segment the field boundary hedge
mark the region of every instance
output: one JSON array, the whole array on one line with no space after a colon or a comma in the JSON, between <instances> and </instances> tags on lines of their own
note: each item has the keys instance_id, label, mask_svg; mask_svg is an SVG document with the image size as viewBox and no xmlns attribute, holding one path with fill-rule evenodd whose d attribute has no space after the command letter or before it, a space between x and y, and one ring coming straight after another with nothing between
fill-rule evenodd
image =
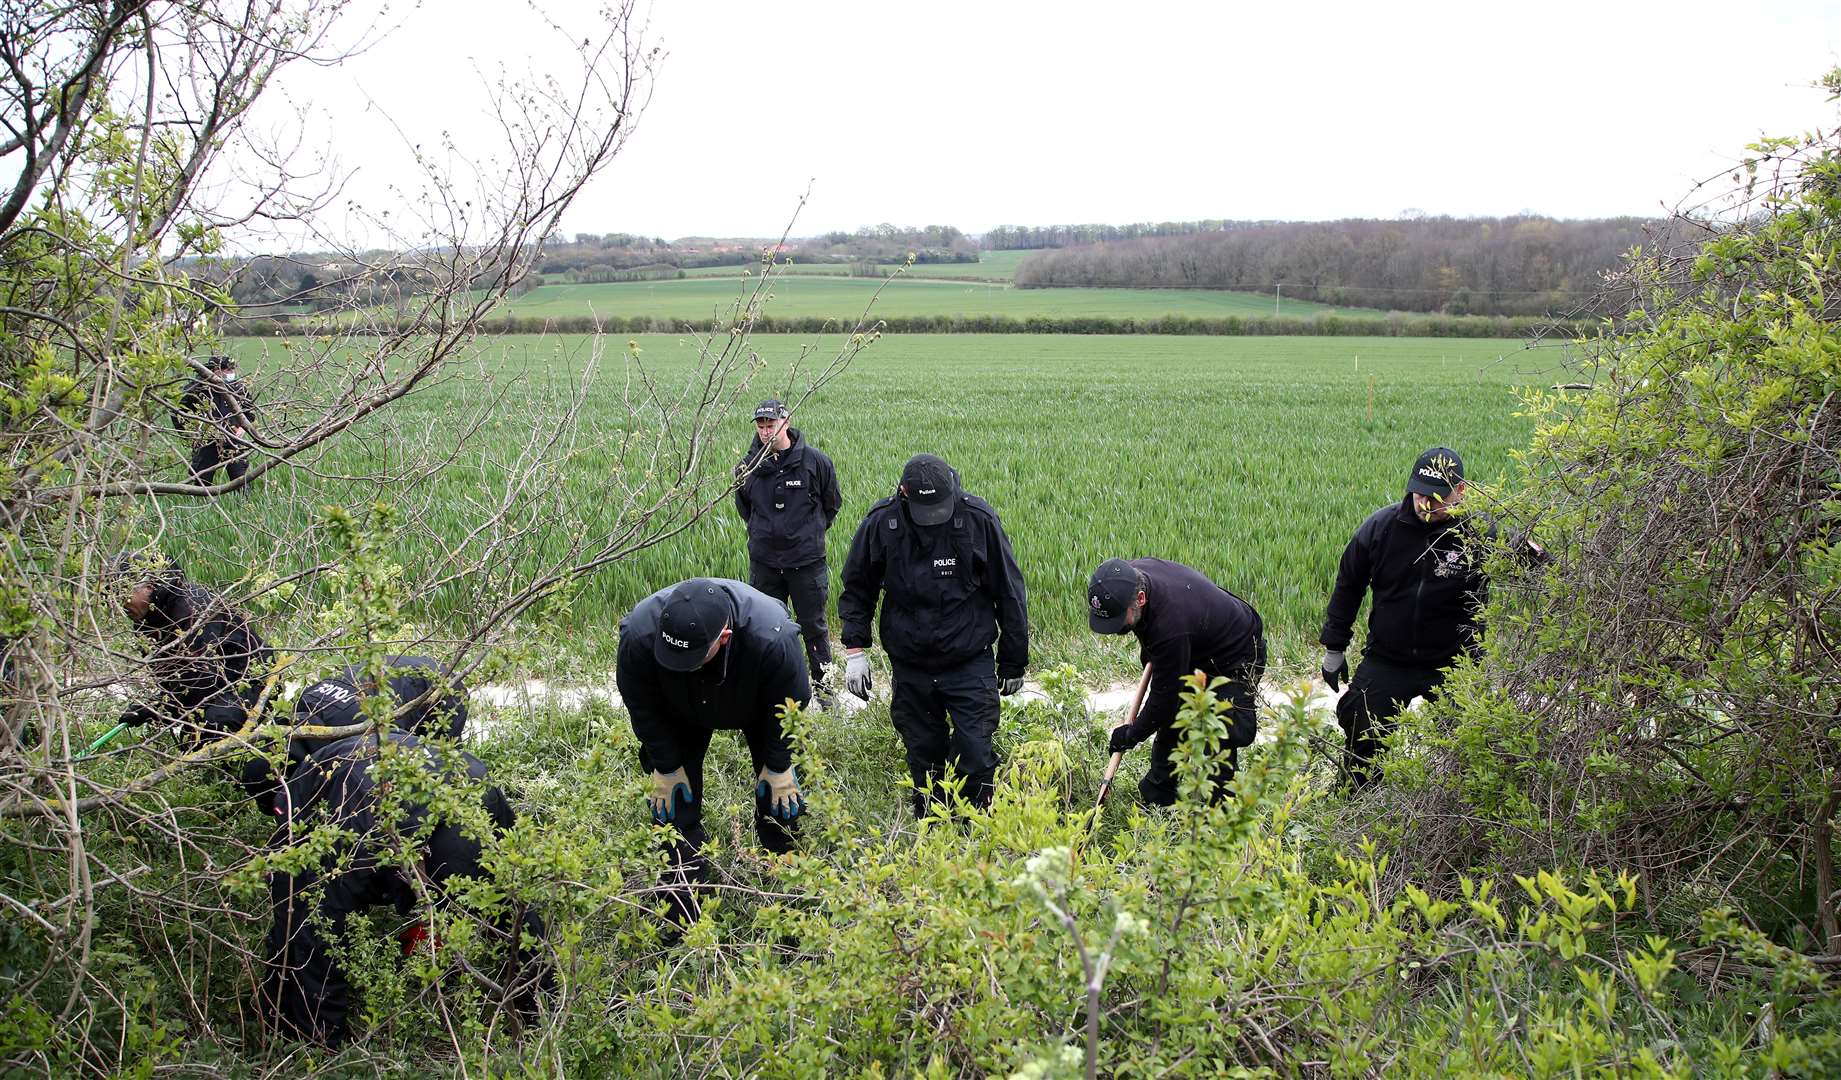
<instances>
[{"instance_id":1,"label":"field boundary hedge","mask_svg":"<svg viewBox=\"0 0 1841 1080\"><path fill-rule=\"evenodd\" d=\"M1531 316L1447 316L1394 313L1373 318L1326 315L1309 318L1228 316L1072 317L981 315L965 316L943 315L897 316L869 321L884 333L1240 336L1356 336L1458 338L1525 338L1556 334L1573 335L1588 332L1596 323ZM710 330L712 324L662 316L560 317L511 316L483 321L483 332L512 334L663 333ZM255 319L232 323L225 329L234 336L288 336L372 332L382 335L414 332L415 321L370 321L358 328L346 319ZM752 332L806 334L843 331L857 325L855 318L809 316L779 317L768 315L754 321Z\"/></svg>"}]
</instances>

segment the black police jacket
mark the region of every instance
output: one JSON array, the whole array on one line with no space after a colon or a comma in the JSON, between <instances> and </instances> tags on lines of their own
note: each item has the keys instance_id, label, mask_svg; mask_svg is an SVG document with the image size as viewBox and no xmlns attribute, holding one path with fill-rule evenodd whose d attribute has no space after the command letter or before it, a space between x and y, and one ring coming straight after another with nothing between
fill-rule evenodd
<instances>
[{"instance_id":1,"label":"black police jacket","mask_svg":"<svg viewBox=\"0 0 1841 1080\"><path fill-rule=\"evenodd\" d=\"M458 780L460 772L477 781L486 778L486 766L470 754L432 751L407 732L394 732L379 738L370 734L348 737L324 746L292 767L272 807L279 820L278 843L297 838L320 823L330 823L349 833L319 865L269 876L273 921L267 940L268 973L260 1000L276 1019L295 1033L336 1043L343 1041L352 998L350 982L329 945L343 932L351 916L375 905L390 905L406 915L416 904L416 893L397 867L393 852L377 848L379 792L372 765L386 752L411 754L433 775ZM438 819L420 842L419 861L439 904L445 900L445 883L454 876L483 877L481 839ZM500 789L487 787L480 798L496 833L513 827L515 815ZM411 804L389 832L392 837L419 836L430 814L427 806ZM523 928L540 936L543 924L527 916Z\"/></svg>"},{"instance_id":2,"label":"black police jacket","mask_svg":"<svg viewBox=\"0 0 1841 1080\"><path fill-rule=\"evenodd\" d=\"M1400 503L1381 508L1362 523L1343 554L1319 640L1328 649L1345 650L1351 641L1353 624L1366 592L1373 592L1365 654L1408 667L1441 668L1473 646L1480 632L1479 612L1488 588L1482 569L1482 543L1494 534L1487 522L1461 517L1438 523L1423 523L1414 511L1410 494Z\"/></svg>"},{"instance_id":3,"label":"black police jacket","mask_svg":"<svg viewBox=\"0 0 1841 1080\"><path fill-rule=\"evenodd\" d=\"M731 638L712 661L696 671L681 674L659 667L653 652L665 599L675 584L643 600L620 623L615 682L650 767L656 772L671 773L683 764L674 732L681 728L738 729L762 726L768 732L770 748L765 765L779 772L791 766L791 747L783 732L776 711L789 697L803 706L811 699L810 681L798 626L782 603L737 580L713 579L732 601Z\"/></svg>"},{"instance_id":4,"label":"black police jacket","mask_svg":"<svg viewBox=\"0 0 1841 1080\"><path fill-rule=\"evenodd\" d=\"M1150 664L1153 673L1141 707L1128 730L1135 746L1174 722L1185 687L1181 680L1198 670L1232 680L1244 678L1247 665L1256 660L1263 631L1262 619L1250 604L1187 565L1154 558L1131 559L1129 564L1145 576L1146 607L1131 630L1140 644L1140 662ZM1250 745L1256 729L1231 732L1230 745Z\"/></svg>"},{"instance_id":5,"label":"black police jacket","mask_svg":"<svg viewBox=\"0 0 1841 1080\"><path fill-rule=\"evenodd\" d=\"M255 411L253 395L247 385L239 380L226 381L220 378L195 377L186 383L180 398L181 412L174 415L175 426L190 434L193 445L207 445L225 440L235 428L243 428L246 434L254 429Z\"/></svg>"},{"instance_id":6,"label":"black police jacket","mask_svg":"<svg viewBox=\"0 0 1841 1080\"><path fill-rule=\"evenodd\" d=\"M464 683L448 677L440 664L428 657L390 655L383 659L388 684L396 711L395 727L422 736L442 736L457 739L463 735L468 712ZM332 727L359 723L366 694L360 689L367 676L362 668L353 664L340 675L321 680L303 689L295 705L296 723Z\"/></svg>"},{"instance_id":7,"label":"black police jacket","mask_svg":"<svg viewBox=\"0 0 1841 1080\"><path fill-rule=\"evenodd\" d=\"M257 699L272 656L269 649L248 623L248 619L217 594L199 584L157 585L147 614L134 628L149 645L149 672L167 700L175 720L205 705L215 703L252 705Z\"/></svg>"},{"instance_id":8,"label":"black police jacket","mask_svg":"<svg viewBox=\"0 0 1841 1080\"><path fill-rule=\"evenodd\" d=\"M879 624L883 647L894 661L929 671L944 670L964 663L998 645L996 663L998 678L1022 677L1028 662L1028 618L1024 581L996 511L979 497L961 493L952 519L938 527L916 527L898 494L874 504L857 530L843 570L838 609L846 648L867 648L872 644L871 621L883 591Z\"/></svg>"},{"instance_id":9,"label":"black police jacket","mask_svg":"<svg viewBox=\"0 0 1841 1080\"><path fill-rule=\"evenodd\" d=\"M282 791L278 795L273 812L291 823L305 825L323 818L362 837L375 826L375 781L371 768L385 744L400 751L421 755L425 768L438 775L459 767L473 780L485 779L487 769L477 757L465 751L440 751L424 746L415 734L399 730L382 735L363 733L327 742L290 766ZM498 829L510 828L514 820L509 805L497 788L487 788L482 800ZM408 823L399 831L410 834L426 818L426 806L407 806Z\"/></svg>"},{"instance_id":10,"label":"black police jacket","mask_svg":"<svg viewBox=\"0 0 1841 1080\"><path fill-rule=\"evenodd\" d=\"M826 454L807 443L799 429L790 429L791 446L778 453L767 453L757 436L735 470L741 483L735 494L736 509L747 524L749 557L755 562L776 570L798 569L824 560L826 533L842 505L833 464Z\"/></svg>"}]
</instances>

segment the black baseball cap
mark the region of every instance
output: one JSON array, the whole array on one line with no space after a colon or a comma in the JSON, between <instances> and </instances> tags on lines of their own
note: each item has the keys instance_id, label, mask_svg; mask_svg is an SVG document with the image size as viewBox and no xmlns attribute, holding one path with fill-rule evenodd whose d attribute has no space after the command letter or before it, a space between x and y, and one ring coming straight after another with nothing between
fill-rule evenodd
<instances>
[{"instance_id":1,"label":"black baseball cap","mask_svg":"<svg viewBox=\"0 0 1841 1080\"><path fill-rule=\"evenodd\" d=\"M1137 570L1123 559L1113 558L1103 562L1091 576L1088 589L1089 619L1091 630L1101 634L1117 634L1124 631L1126 618L1140 588Z\"/></svg>"},{"instance_id":2,"label":"black baseball cap","mask_svg":"<svg viewBox=\"0 0 1841 1080\"><path fill-rule=\"evenodd\" d=\"M764 419L786 419L789 415L789 411L783 402L777 399L768 399L761 402L756 408L753 415L756 421Z\"/></svg>"},{"instance_id":3,"label":"black baseball cap","mask_svg":"<svg viewBox=\"0 0 1841 1080\"><path fill-rule=\"evenodd\" d=\"M676 586L667 594L658 622L658 635L654 644L655 660L666 670L682 673L694 671L704 664L712 643L732 621L732 604L725 590L710 579L691 579Z\"/></svg>"},{"instance_id":4,"label":"black baseball cap","mask_svg":"<svg viewBox=\"0 0 1841 1080\"><path fill-rule=\"evenodd\" d=\"M1447 447L1434 447L1421 454L1415 463L1407 485L1407 492L1442 497L1448 496L1456 485L1464 480L1463 463L1457 452Z\"/></svg>"},{"instance_id":5,"label":"black baseball cap","mask_svg":"<svg viewBox=\"0 0 1841 1080\"><path fill-rule=\"evenodd\" d=\"M206 365L209 369L220 370L233 368L237 366L235 359L229 355L211 355L207 358Z\"/></svg>"},{"instance_id":6,"label":"black baseball cap","mask_svg":"<svg viewBox=\"0 0 1841 1080\"><path fill-rule=\"evenodd\" d=\"M913 456L904 467L900 481L905 493L909 512L916 524L927 526L937 525L948 521L953 515L958 492L958 481L955 471L940 457L924 453Z\"/></svg>"}]
</instances>

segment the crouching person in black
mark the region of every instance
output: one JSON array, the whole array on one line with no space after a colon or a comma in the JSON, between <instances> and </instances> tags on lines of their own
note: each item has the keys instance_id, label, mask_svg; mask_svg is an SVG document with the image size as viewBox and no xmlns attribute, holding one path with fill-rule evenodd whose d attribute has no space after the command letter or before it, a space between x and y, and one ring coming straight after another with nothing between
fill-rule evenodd
<instances>
[{"instance_id":1,"label":"crouching person in black","mask_svg":"<svg viewBox=\"0 0 1841 1080\"><path fill-rule=\"evenodd\" d=\"M448 676L441 665L429 657L389 655L382 659L383 677L390 693L395 727L422 736L439 736L457 740L463 736L468 715L466 689L460 678ZM380 693L375 674L360 665L350 665L340 674L312 684L302 691L296 706L296 722L329 728L359 723L364 699Z\"/></svg>"},{"instance_id":2,"label":"crouching person in black","mask_svg":"<svg viewBox=\"0 0 1841 1080\"><path fill-rule=\"evenodd\" d=\"M388 755L409 755L444 787L485 781L486 767L469 753L425 747L412 733L395 731L381 737L368 733L331 741L294 739L288 776L273 798L280 844L295 841L320 824L329 824L349 833L317 867L269 876L274 920L266 941L267 974L261 993L261 1008L286 1033L338 1045L348 1037L347 1021L352 1005L352 985L330 950L330 942L344 933L352 916L385 903L407 917L424 897L439 908L449 903L448 886L455 878L483 878L481 824L442 820L415 798L393 795L375 773L379 762ZM534 1012L539 991L549 990L553 976L531 944L544 936L544 926L534 911L511 909L498 915L491 930L511 954L511 963L497 973L495 996L527 1013ZM516 820L500 789L484 785L481 796L485 820L495 833L504 833ZM416 946L418 938L407 932L403 938L405 952ZM405 849L413 846L415 854L405 863Z\"/></svg>"},{"instance_id":3,"label":"crouching person in black","mask_svg":"<svg viewBox=\"0 0 1841 1080\"><path fill-rule=\"evenodd\" d=\"M194 746L242 729L258 699L271 662L270 650L243 614L210 589L187 581L177 566L163 559L123 557L114 564L125 614L146 646L148 671L160 691L157 701L135 705L123 714L120 721L136 728L157 721L176 725L182 742Z\"/></svg>"},{"instance_id":4,"label":"crouching person in black","mask_svg":"<svg viewBox=\"0 0 1841 1080\"><path fill-rule=\"evenodd\" d=\"M737 580L692 579L664 589L640 602L621 623L615 680L639 743L641 766L650 777L648 803L654 823L674 825L681 838L671 847L672 873L677 885L669 894L675 924L693 922L699 909L690 885L707 881L709 865L700 850L707 837L702 818L705 758L715 729L740 729L755 771L754 823L761 846L774 854L792 850L804 804L778 709L789 699L804 707L812 694L798 627L779 601Z\"/></svg>"},{"instance_id":5,"label":"crouching person in black","mask_svg":"<svg viewBox=\"0 0 1841 1080\"><path fill-rule=\"evenodd\" d=\"M1172 725L1180 708L1184 678L1197 671L1226 680L1213 691L1218 699L1230 703L1227 758L1212 777L1211 802L1223 799L1237 767L1237 748L1253 744L1257 731L1258 690L1267 659L1262 620L1252 606L1190 567L1160 559L1110 560L1100 564L1089 581L1090 628L1101 634L1134 634L1139 640L1141 661L1151 667L1151 680L1139 713L1111 731L1109 750L1119 754L1153 738L1151 764L1139 785L1141 798L1150 805L1174 805L1179 791L1171 756L1181 737Z\"/></svg>"},{"instance_id":6,"label":"crouching person in black","mask_svg":"<svg viewBox=\"0 0 1841 1080\"><path fill-rule=\"evenodd\" d=\"M391 702L391 719L395 729L422 737L442 737L458 741L464 733L467 713L465 685L457 678L448 678L439 664L428 657L390 655L382 659ZM294 708L294 727L345 728L365 722L364 701L379 694L375 678L361 665L348 665L340 674L320 680L302 689ZM267 757L245 760L239 768L239 782L264 813L274 813L280 782ZM288 743L288 767L298 766L313 747L324 745L327 740L294 737Z\"/></svg>"}]
</instances>

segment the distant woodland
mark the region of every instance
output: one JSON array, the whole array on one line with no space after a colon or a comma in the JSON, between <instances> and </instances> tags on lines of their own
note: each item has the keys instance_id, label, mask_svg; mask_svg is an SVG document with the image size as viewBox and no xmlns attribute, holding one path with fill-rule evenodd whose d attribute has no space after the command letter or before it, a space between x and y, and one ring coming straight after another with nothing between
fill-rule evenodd
<instances>
[{"instance_id":1,"label":"distant woodland","mask_svg":"<svg viewBox=\"0 0 1841 1080\"><path fill-rule=\"evenodd\" d=\"M982 250L1037 250L1015 270L1018 287L1198 288L1262 292L1338 305L1438 315L1575 316L1591 308L1606 272L1634 247L1652 249L1674 242L1662 221L1634 218L1561 221L1537 216L1467 219L1441 217L1323 222L1200 221L1128 225L1001 226L976 240L952 226L899 227L887 224L790 241L688 237L672 241L627 234L553 236L511 289L512 296L545 283L598 283L676 278L691 268L757 264L765 252L807 263L849 264L851 272L880 277L888 264L976 262ZM381 275L366 260L332 255L260 256L200 274L220 277L246 315L260 316L276 309L315 311L355 305L399 305L424 290L441 253L400 260ZM491 287L508 272L497 264L485 266L475 287Z\"/></svg>"},{"instance_id":2,"label":"distant woodland","mask_svg":"<svg viewBox=\"0 0 1841 1080\"><path fill-rule=\"evenodd\" d=\"M1663 221L1638 218L1568 220L1520 216L1503 218L1422 217L1397 220L1346 220L1330 222L1186 223L1196 229L1184 234L1176 224L1132 228L1168 230L1166 235L1148 235L1055 248L1023 260L1015 274L1018 287L1152 287L1279 291L1283 296L1335 304L1454 315L1564 315L1587 306L1602 288L1603 278L1632 248L1672 244ZM1054 238L1058 230L995 229L985 242L1024 232L1037 241ZM1082 227L1060 227L1062 235L1078 235Z\"/></svg>"}]
</instances>

